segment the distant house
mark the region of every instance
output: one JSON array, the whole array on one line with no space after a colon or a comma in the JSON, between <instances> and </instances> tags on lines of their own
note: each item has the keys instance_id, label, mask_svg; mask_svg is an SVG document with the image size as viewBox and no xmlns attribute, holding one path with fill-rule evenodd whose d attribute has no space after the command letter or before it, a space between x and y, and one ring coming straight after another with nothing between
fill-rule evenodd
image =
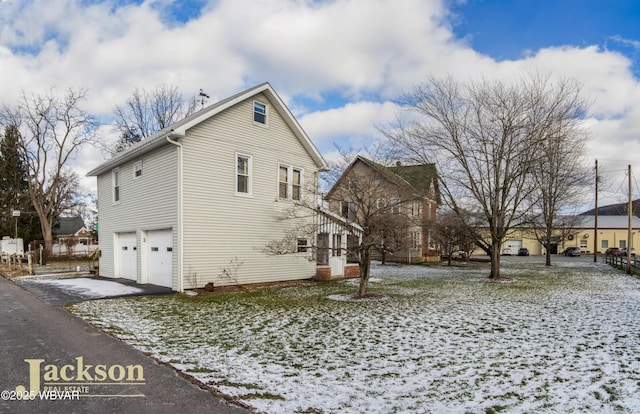
<instances>
[{"instance_id":1,"label":"distant house","mask_svg":"<svg viewBox=\"0 0 640 414\"><path fill-rule=\"evenodd\" d=\"M316 199L317 173L327 169L327 164L285 104L269 83L264 83L218 102L172 125L126 150L89 172L98 181L100 272L103 276L129 279L169 287L177 291L202 287L210 282L215 285L244 284L312 278L316 273L316 264L311 249L291 247L295 253L284 255L268 255L261 249L271 240L287 236L288 225L276 219L279 214L307 196Z\"/></svg>"},{"instance_id":2,"label":"distant house","mask_svg":"<svg viewBox=\"0 0 640 414\"><path fill-rule=\"evenodd\" d=\"M409 223L406 227L398 230L403 233L406 240L405 245L386 257L387 260L401 262L422 262L439 260L440 251L430 234L428 223L436 219L440 197L435 164L403 165L399 163L392 167L385 166L358 155L346 169L326 196L331 211L358 224L363 224L361 215L371 215L372 210L385 211L392 214L388 217L392 220L394 214L409 217L402 223ZM376 258L382 258L379 253Z\"/></svg>"},{"instance_id":3,"label":"distant house","mask_svg":"<svg viewBox=\"0 0 640 414\"><path fill-rule=\"evenodd\" d=\"M623 248L628 247L640 248L640 218L632 215L631 230L631 240L629 240L629 219L627 215L604 215L598 217L598 225L597 238L595 232L595 215L578 215L567 221L573 224L569 226L558 226L555 230L555 237L551 245L551 254L560 254L568 247L579 247L582 253L605 253L608 248L613 247ZM517 254L519 248L527 248L532 255L545 254L544 246L535 238L535 234L531 228L514 228L504 243L502 252L506 254Z\"/></svg>"},{"instance_id":4,"label":"distant house","mask_svg":"<svg viewBox=\"0 0 640 414\"><path fill-rule=\"evenodd\" d=\"M79 215L74 217L60 217L56 220L57 224L53 230L53 236L55 241L62 243L71 239L80 243L87 244L91 236L89 231L86 229L84 221Z\"/></svg>"},{"instance_id":5,"label":"distant house","mask_svg":"<svg viewBox=\"0 0 640 414\"><path fill-rule=\"evenodd\" d=\"M87 255L97 247L90 231L85 226L84 220L79 216L74 216L70 217L58 217L53 230L53 236L52 255Z\"/></svg>"}]
</instances>

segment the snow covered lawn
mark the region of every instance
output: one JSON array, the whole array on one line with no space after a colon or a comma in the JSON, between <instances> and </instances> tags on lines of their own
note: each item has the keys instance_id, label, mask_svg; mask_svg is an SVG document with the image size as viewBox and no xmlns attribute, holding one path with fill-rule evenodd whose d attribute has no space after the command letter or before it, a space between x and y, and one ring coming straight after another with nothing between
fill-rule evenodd
<instances>
[{"instance_id":1,"label":"snow covered lawn","mask_svg":"<svg viewBox=\"0 0 640 414\"><path fill-rule=\"evenodd\" d=\"M261 292L202 297L139 297L93 301L73 305L72 310L107 331L225 393L232 395L266 413L475 413L640 412L640 280L611 270L607 265L584 262L566 262L548 268L535 263L504 263L503 275L512 281L491 283L483 279L488 270L413 266L375 267L371 291L389 296L387 300L354 302L334 299L357 290L353 282Z\"/></svg>"}]
</instances>

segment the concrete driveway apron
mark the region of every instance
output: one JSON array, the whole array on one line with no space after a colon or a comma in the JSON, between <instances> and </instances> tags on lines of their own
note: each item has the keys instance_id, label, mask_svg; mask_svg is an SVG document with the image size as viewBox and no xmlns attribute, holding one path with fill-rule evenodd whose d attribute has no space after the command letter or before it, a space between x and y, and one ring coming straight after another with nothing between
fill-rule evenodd
<instances>
[{"instance_id":1,"label":"concrete driveway apron","mask_svg":"<svg viewBox=\"0 0 640 414\"><path fill-rule=\"evenodd\" d=\"M250 412L213 395L181 377L171 368L160 364L125 343L106 334L60 307L44 302L11 281L0 276L0 390L2 394L0 401L0 413L207 413L238 414ZM18 394L26 395L27 400L18 400Z\"/></svg>"}]
</instances>

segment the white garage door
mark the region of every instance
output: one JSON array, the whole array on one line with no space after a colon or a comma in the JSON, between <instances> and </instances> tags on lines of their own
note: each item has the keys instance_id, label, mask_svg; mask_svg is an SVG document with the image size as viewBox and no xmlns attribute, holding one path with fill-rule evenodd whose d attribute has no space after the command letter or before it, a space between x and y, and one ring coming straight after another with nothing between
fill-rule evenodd
<instances>
[{"instance_id":1,"label":"white garage door","mask_svg":"<svg viewBox=\"0 0 640 414\"><path fill-rule=\"evenodd\" d=\"M166 229L162 230L148 231L148 246L149 250L148 255L148 283L168 287L172 287L172 267L173 245L173 233L171 229Z\"/></svg>"},{"instance_id":2,"label":"white garage door","mask_svg":"<svg viewBox=\"0 0 640 414\"><path fill-rule=\"evenodd\" d=\"M507 254L516 255L517 255L519 250L522 246L522 240L507 240L505 244L505 247L511 252Z\"/></svg>"},{"instance_id":3,"label":"white garage door","mask_svg":"<svg viewBox=\"0 0 640 414\"><path fill-rule=\"evenodd\" d=\"M134 280L137 280L137 258L136 235L135 231L130 233L119 233L117 247L115 254L118 255L119 270L118 277Z\"/></svg>"}]
</instances>

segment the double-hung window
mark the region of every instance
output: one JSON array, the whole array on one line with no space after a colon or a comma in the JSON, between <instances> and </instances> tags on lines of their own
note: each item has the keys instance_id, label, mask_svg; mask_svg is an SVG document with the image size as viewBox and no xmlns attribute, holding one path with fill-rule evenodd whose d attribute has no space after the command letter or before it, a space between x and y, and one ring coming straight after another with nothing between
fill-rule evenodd
<instances>
[{"instance_id":1,"label":"double-hung window","mask_svg":"<svg viewBox=\"0 0 640 414\"><path fill-rule=\"evenodd\" d=\"M302 190L302 170L291 166L280 165L278 175L278 194L279 198L284 199L301 200Z\"/></svg>"},{"instance_id":2,"label":"double-hung window","mask_svg":"<svg viewBox=\"0 0 640 414\"><path fill-rule=\"evenodd\" d=\"M253 106L253 119L255 123L266 125L267 121L267 105L258 101L254 101Z\"/></svg>"},{"instance_id":3,"label":"double-hung window","mask_svg":"<svg viewBox=\"0 0 640 414\"><path fill-rule=\"evenodd\" d=\"M236 194L243 195L251 195L251 168L252 170L251 162L252 158L249 156L240 154L236 154Z\"/></svg>"},{"instance_id":4,"label":"double-hung window","mask_svg":"<svg viewBox=\"0 0 640 414\"><path fill-rule=\"evenodd\" d=\"M112 171L113 196L113 201L115 202L119 202L120 200L120 172L118 168L117 168Z\"/></svg>"}]
</instances>

